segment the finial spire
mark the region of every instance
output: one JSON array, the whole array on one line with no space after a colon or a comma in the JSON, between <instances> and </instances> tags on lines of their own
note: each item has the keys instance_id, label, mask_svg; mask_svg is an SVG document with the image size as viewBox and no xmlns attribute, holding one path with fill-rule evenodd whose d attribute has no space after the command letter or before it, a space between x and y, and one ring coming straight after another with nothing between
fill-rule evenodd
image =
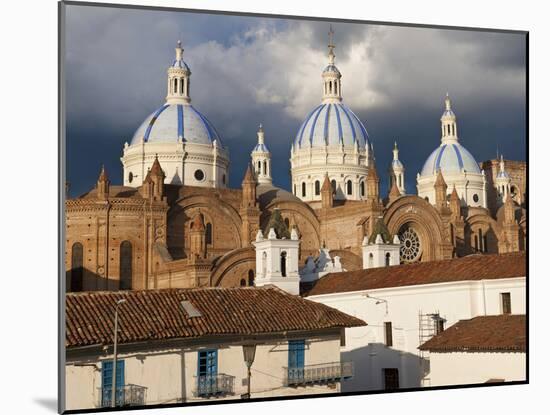
<instances>
[{"instance_id":1,"label":"finial spire","mask_svg":"<svg viewBox=\"0 0 550 415\"><path fill-rule=\"evenodd\" d=\"M449 95L448 91L446 94L445 101L445 106L447 111L451 110L451 100L449 96Z\"/></svg>"},{"instance_id":2,"label":"finial spire","mask_svg":"<svg viewBox=\"0 0 550 415\"><path fill-rule=\"evenodd\" d=\"M181 40L178 40L177 43L177 45L175 49L176 53L176 60L178 61L182 59L183 49L181 46L182 44Z\"/></svg>"},{"instance_id":3,"label":"finial spire","mask_svg":"<svg viewBox=\"0 0 550 415\"><path fill-rule=\"evenodd\" d=\"M332 64L334 63L335 53L334 55L334 50L335 46L333 40L334 32L332 26L331 24L328 32L329 38L328 49L329 47L329 63Z\"/></svg>"},{"instance_id":4,"label":"finial spire","mask_svg":"<svg viewBox=\"0 0 550 415\"><path fill-rule=\"evenodd\" d=\"M399 152L398 147L396 141L394 143L393 156L394 161L399 159Z\"/></svg>"},{"instance_id":5,"label":"finial spire","mask_svg":"<svg viewBox=\"0 0 550 415\"><path fill-rule=\"evenodd\" d=\"M264 133L263 126L260 122L259 127L259 128L257 132L258 143L260 144L264 144Z\"/></svg>"}]
</instances>

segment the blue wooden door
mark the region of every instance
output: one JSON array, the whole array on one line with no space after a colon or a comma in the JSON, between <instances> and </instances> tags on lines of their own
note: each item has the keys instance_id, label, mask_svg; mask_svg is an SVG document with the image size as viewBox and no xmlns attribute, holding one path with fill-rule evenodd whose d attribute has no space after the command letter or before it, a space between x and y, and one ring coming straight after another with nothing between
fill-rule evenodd
<instances>
[{"instance_id":1,"label":"blue wooden door","mask_svg":"<svg viewBox=\"0 0 550 415\"><path fill-rule=\"evenodd\" d=\"M111 360L102 362L102 406L106 407L111 406L111 401L113 381L113 362ZM120 406L124 404L124 389L123 387L125 382L124 369L125 367L124 360L117 360L116 387L116 405Z\"/></svg>"},{"instance_id":2,"label":"blue wooden door","mask_svg":"<svg viewBox=\"0 0 550 415\"><path fill-rule=\"evenodd\" d=\"M199 352L197 373L199 394L204 395L214 394L217 393L217 350L206 350Z\"/></svg>"},{"instance_id":3,"label":"blue wooden door","mask_svg":"<svg viewBox=\"0 0 550 415\"><path fill-rule=\"evenodd\" d=\"M305 340L294 340L289 342L288 367L288 378L290 383L294 383L298 382L304 378L305 349Z\"/></svg>"}]
</instances>

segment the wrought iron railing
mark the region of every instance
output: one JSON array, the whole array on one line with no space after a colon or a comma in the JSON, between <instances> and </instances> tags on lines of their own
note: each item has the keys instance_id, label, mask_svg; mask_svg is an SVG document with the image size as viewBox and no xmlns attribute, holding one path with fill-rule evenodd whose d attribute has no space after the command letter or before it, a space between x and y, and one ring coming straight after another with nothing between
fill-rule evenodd
<instances>
[{"instance_id":1,"label":"wrought iron railing","mask_svg":"<svg viewBox=\"0 0 550 415\"><path fill-rule=\"evenodd\" d=\"M286 373L285 384L287 386L297 386L311 384L316 384L333 383L353 377L353 362L333 362L323 364L309 365L294 368L290 367L285 369Z\"/></svg>"},{"instance_id":2,"label":"wrought iron railing","mask_svg":"<svg viewBox=\"0 0 550 415\"><path fill-rule=\"evenodd\" d=\"M128 384L116 389L116 406L134 406L145 405L146 401L146 395L147 387L132 384ZM98 388L99 392L98 396L97 407L112 407L112 390L111 386L106 388Z\"/></svg>"},{"instance_id":3,"label":"wrought iron railing","mask_svg":"<svg viewBox=\"0 0 550 415\"><path fill-rule=\"evenodd\" d=\"M234 393L235 377L221 373L214 375L202 375L196 377L196 385L194 393L195 397L211 397L233 395Z\"/></svg>"}]
</instances>

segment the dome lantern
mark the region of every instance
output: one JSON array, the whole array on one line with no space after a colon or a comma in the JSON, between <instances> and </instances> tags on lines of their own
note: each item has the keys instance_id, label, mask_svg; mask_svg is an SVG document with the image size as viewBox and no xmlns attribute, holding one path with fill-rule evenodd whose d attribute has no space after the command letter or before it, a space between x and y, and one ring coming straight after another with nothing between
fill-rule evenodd
<instances>
[{"instance_id":1,"label":"dome lantern","mask_svg":"<svg viewBox=\"0 0 550 415\"><path fill-rule=\"evenodd\" d=\"M337 67L334 65L335 56L334 52L335 46L333 43L333 39L334 31L330 25L328 47L329 51L328 56L329 60L328 65L324 70L322 74L323 82L323 97L322 104L342 102L341 85L341 74Z\"/></svg>"},{"instance_id":2,"label":"dome lantern","mask_svg":"<svg viewBox=\"0 0 550 415\"><path fill-rule=\"evenodd\" d=\"M183 53L184 49L180 46L182 41L178 40L175 50L175 59L171 66L168 68L167 73L168 78L166 102L169 104L187 104L191 102L189 91L190 89L190 78L191 72L188 66L183 60Z\"/></svg>"},{"instance_id":3,"label":"dome lantern","mask_svg":"<svg viewBox=\"0 0 550 415\"><path fill-rule=\"evenodd\" d=\"M442 144L450 144L458 142L458 138L456 117L451 107L451 100L447 92L445 99L445 110L441 118L441 131L442 135L441 140Z\"/></svg>"}]
</instances>

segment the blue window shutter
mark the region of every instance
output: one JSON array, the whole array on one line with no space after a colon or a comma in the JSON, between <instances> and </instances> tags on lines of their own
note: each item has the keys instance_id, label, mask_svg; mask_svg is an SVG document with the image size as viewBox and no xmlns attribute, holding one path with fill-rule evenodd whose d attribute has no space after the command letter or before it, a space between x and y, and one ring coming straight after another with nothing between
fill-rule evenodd
<instances>
[{"instance_id":1,"label":"blue window shutter","mask_svg":"<svg viewBox=\"0 0 550 415\"><path fill-rule=\"evenodd\" d=\"M108 361L102 361L102 389L112 387L113 377L113 367L112 360ZM124 386L125 380L125 364L124 360L117 360L117 372L116 387L118 388Z\"/></svg>"},{"instance_id":2,"label":"blue window shutter","mask_svg":"<svg viewBox=\"0 0 550 415\"><path fill-rule=\"evenodd\" d=\"M103 362L102 363L102 388L104 389L110 387L112 387L112 370L113 368L112 361L105 361Z\"/></svg>"},{"instance_id":3,"label":"blue window shutter","mask_svg":"<svg viewBox=\"0 0 550 415\"><path fill-rule=\"evenodd\" d=\"M294 340L289 342L289 346L288 367L291 368L303 368L305 361L305 340Z\"/></svg>"},{"instance_id":4,"label":"blue window shutter","mask_svg":"<svg viewBox=\"0 0 550 415\"><path fill-rule=\"evenodd\" d=\"M198 355L198 359L197 376L210 375L217 375L217 350L206 350L204 351L199 351Z\"/></svg>"},{"instance_id":5,"label":"blue window shutter","mask_svg":"<svg viewBox=\"0 0 550 415\"><path fill-rule=\"evenodd\" d=\"M116 383L116 387L121 389L124 385L125 381L125 364L124 360L117 360L117 372L116 377L117 375Z\"/></svg>"}]
</instances>

